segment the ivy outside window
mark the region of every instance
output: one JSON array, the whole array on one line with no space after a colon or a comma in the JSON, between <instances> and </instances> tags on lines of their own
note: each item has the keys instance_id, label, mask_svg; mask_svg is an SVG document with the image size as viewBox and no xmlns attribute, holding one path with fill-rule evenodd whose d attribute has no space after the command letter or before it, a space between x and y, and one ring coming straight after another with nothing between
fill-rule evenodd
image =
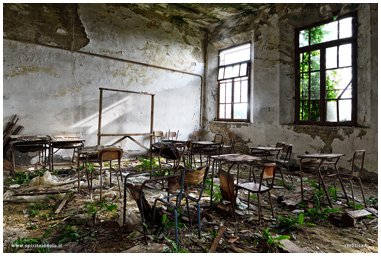
<instances>
[{"instance_id":1,"label":"ivy outside window","mask_svg":"<svg viewBox=\"0 0 381 256\"><path fill-rule=\"evenodd\" d=\"M356 53L357 49L357 19L355 15L351 15L340 17L336 17L328 21L308 27L300 28L296 29L296 68L298 75L296 81L296 123L303 124L328 125L356 125L357 109L357 57Z\"/></svg>"},{"instance_id":2,"label":"ivy outside window","mask_svg":"<svg viewBox=\"0 0 381 256\"><path fill-rule=\"evenodd\" d=\"M250 43L226 49L220 51L219 56L218 83L219 93L218 108L217 119L221 121L238 121L242 122L249 121L249 94L250 88L249 84L250 62Z\"/></svg>"}]
</instances>

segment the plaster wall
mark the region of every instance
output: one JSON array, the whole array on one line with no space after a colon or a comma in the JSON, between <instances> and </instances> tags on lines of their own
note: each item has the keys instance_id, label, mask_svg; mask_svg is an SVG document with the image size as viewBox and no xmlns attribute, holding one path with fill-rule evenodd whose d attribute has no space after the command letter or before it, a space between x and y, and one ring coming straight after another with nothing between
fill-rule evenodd
<instances>
[{"instance_id":1,"label":"plaster wall","mask_svg":"<svg viewBox=\"0 0 381 256\"><path fill-rule=\"evenodd\" d=\"M378 35L377 30L377 17L378 4L274 4L273 6L244 17L229 20L214 30L208 41L206 69L206 91L211 93L206 94L204 117L204 128L207 132L205 137L212 138L215 133L222 133L228 139L228 132L235 132L238 136L237 151L247 152L250 147L260 145L274 145L278 140L293 144L294 162L298 161L297 155L305 153L342 153L346 155L340 162L340 168L350 169L350 162L354 149L366 149L365 178L369 180L377 177L378 171L378 117L377 50ZM309 25L332 17L337 10L341 14L358 11L358 121L359 127L333 127L298 125L294 124L295 75L294 64L294 28ZM252 59L251 109L252 117L249 123L229 123L216 121L218 100L217 68L218 50L247 42L250 37L254 52Z\"/></svg>"},{"instance_id":2,"label":"plaster wall","mask_svg":"<svg viewBox=\"0 0 381 256\"><path fill-rule=\"evenodd\" d=\"M204 70L204 33L198 29L184 25L180 27L161 16L129 5L97 4L4 4L4 37L29 42L3 39L3 122L4 126L16 113L19 118L18 124L25 127L22 134L76 134L85 139L85 146L97 145L97 140L100 87L151 93L155 94L154 103L154 130L171 131L180 131L179 139L189 139L195 130L200 129L200 100L201 80ZM150 127L151 96L121 93L105 91L103 97L102 133L149 133ZM70 49L165 67L195 74L187 74L74 52ZM128 139L118 144L126 151L144 150ZM102 137L101 144L108 145L120 138L114 137ZM145 146L149 147L149 137L134 137ZM32 44L27 42L57 46L66 50Z\"/></svg>"}]
</instances>

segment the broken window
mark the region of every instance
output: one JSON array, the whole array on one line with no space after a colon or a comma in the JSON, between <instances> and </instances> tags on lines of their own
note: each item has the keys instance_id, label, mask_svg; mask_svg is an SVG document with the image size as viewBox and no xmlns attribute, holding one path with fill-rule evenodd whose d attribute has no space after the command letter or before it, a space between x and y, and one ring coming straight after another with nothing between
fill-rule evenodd
<instances>
[{"instance_id":1,"label":"broken window","mask_svg":"<svg viewBox=\"0 0 381 256\"><path fill-rule=\"evenodd\" d=\"M296 29L297 36L296 41L296 68L297 72L296 87L296 123L305 124L328 125L355 125L356 117L356 101L357 73L356 64L357 58L356 54L357 48L357 20L355 15L351 14L340 18L336 17L326 22L307 27Z\"/></svg>"},{"instance_id":2,"label":"broken window","mask_svg":"<svg viewBox=\"0 0 381 256\"><path fill-rule=\"evenodd\" d=\"M220 51L219 56L218 82L219 92L218 121L249 121L249 92L250 88L249 84L250 62L250 43L226 49Z\"/></svg>"}]
</instances>

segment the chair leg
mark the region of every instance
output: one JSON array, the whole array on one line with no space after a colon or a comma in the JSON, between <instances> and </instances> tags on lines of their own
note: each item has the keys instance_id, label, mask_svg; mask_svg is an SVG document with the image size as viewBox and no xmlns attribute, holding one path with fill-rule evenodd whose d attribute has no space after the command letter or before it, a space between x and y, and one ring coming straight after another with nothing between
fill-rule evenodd
<instances>
[{"instance_id":1,"label":"chair leg","mask_svg":"<svg viewBox=\"0 0 381 256\"><path fill-rule=\"evenodd\" d=\"M100 165L100 201L102 201L102 162Z\"/></svg>"},{"instance_id":2,"label":"chair leg","mask_svg":"<svg viewBox=\"0 0 381 256\"><path fill-rule=\"evenodd\" d=\"M178 212L177 214L177 209L174 210L175 220L175 241L177 245L178 249L179 249L178 234L178 221L177 217L179 216L177 216Z\"/></svg>"},{"instance_id":3,"label":"chair leg","mask_svg":"<svg viewBox=\"0 0 381 256\"><path fill-rule=\"evenodd\" d=\"M186 197L187 212L188 217L190 224L191 227L192 225L192 221L190 217L189 204L188 198Z\"/></svg>"},{"instance_id":4,"label":"chair leg","mask_svg":"<svg viewBox=\"0 0 381 256\"><path fill-rule=\"evenodd\" d=\"M366 200L365 197L362 185L361 180L359 177L355 177L358 179L360 186L360 187L362 194L364 202L365 208L367 208Z\"/></svg>"},{"instance_id":5,"label":"chair leg","mask_svg":"<svg viewBox=\"0 0 381 256\"><path fill-rule=\"evenodd\" d=\"M198 229L199 237L201 240L201 226L200 211L200 204L201 203L197 202L197 206L198 222Z\"/></svg>"},{"instance_id":6,"label":"chair leg","mask_svg":"<svg viewBox=\"0 0 381 256\"><path fill-rule=\"evenodd\" d=\"M143 232L143 233L145 240L145 244L148 245L147 234L147 229L146 231L147 226L145 224L144 214L144 210L142 201L142 197L140 195L139 197L139 207L138 205L140 212L142 220Z\"/></svg>"},{"instance_id":7,"label":"chair leg","mask_svg":"<svg viewBox=\"0 0 381 256\"><path fill-rule=\"evenodd\" d=\"M111 159L110 161L110 170L109 168L110 176L110 189L112 186L112 172Z\"/></svg>"},{"instance_id":8,"label":"chair leg","mask_svg":"<svg viewBox=\"0 0 381 256\"><path fill-rule=\"evenodd\" d=\"M269 198L271 209L273 219L274 218L275 218L273 206L272 202L271 193L269 189L268 191Z\"/></svg>"},{"instance_id":9,"label":"chair leg","mask_svg":"<svg viewBox=\"0 0 381 256\"><path fill-rule=\"evenodd\" d=\"M261 194L257 193L258 201L258 216L259 226L261 223L261 204L260 199L261 201L260 196L260 195Z\"/></svg>"},{"instance_id":10,"label":"chair leg","mask_svg":"<svg viewBox=\"0 0 381 256\"><path fill-rule=\"evenodd\" d=\"M354 210L356 210L355 200L354 193L353 185L352 180L349 180L350 182L352 194L353 204Z\"/></svg>"}]
</instances>

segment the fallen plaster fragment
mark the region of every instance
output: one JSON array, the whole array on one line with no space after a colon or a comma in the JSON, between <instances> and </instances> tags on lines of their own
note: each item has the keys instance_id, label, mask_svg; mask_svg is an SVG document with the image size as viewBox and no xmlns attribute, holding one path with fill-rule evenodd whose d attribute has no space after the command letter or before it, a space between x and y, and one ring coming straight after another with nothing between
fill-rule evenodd
<instances>
[{"instance_id":1,"label":"fallen plaster fragment","mask_svg":"<svg viewBox=\"0 0 381 256\"><path fill-rule=\"evenodd\" d=\"M288 253L306 253L305 249L301 248L289 240L287 239L283 240L282 239L281 244L282 244L285 246L280 249Z\"/></svg>"}]
</instances>

